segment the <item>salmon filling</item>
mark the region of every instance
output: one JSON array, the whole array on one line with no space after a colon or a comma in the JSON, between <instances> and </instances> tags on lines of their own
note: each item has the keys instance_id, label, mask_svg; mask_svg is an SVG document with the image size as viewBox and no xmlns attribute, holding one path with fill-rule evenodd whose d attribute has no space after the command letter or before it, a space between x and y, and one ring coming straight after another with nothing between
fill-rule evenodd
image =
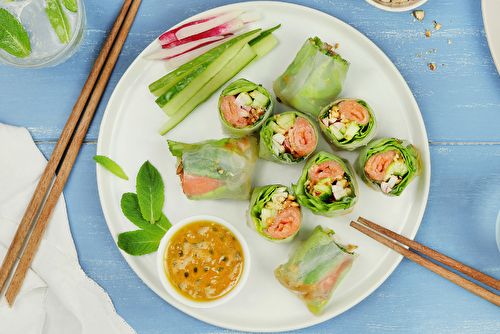
<instances>
[{"instance_id":1,"label":"salmon filling","mask_svg":"<svg viewBox=\"0 0 500 334\"><path fill-rule=\"evenodd\" d=\"M319 164L314 164L309 168L308 173L309 178L305 183L306 189L308 193L316 197L319 197L324 202L335 202L346 196L349 196L353 194L352 186L347 178L344 170L340 164L334 160L330 160Z\"/></svg>"},{"instance_id":2,"label":"salmon filling","mask_svg":"<svg viewBox=\"0 0 500 334\"><path fill-rule=\"evenodd\" d=\"M325 117L321 119L322 124L329 129L338 140L350 140L357 134L369 123L371 117L367 108L354 99L343 100L343 101L336 105L332 106Z\"/></svg>"},{"instance_id":3,"label":"salmon filling","mask_svg":"<svg viewBox=\"0 0 500 334\"><path fill-rule=\"evenodd\" d=\"M251 105L247 105L238 98L241 94L235 96L231 95L227 95L222 98L220 103L220 107L222 111L224 117L227 122L231 125L236 128L243 128L255 124L265 112L266 108L262 106L255 107Z\"/></svg>"},{"instance_id":4,"label":"salmon filling","mask_svg":"<svg viewBox=\"0 0 500 334\"><path fill-rule=\"evenodd\" d=\"M384 193L388 193L393 189L395 185L399 184L408 170L400 153L394 150L391 150L386 152L376 154L370 157L365 164L364 169L367 176L372 180L379 183L381 188Z\"/></svg>"},{"instance_id":5,"label":"salmon filling","mask_svg":"<svg viewBox=\"0 0 500 334\"><path fill-rule=\"evenodd\" d=\"M270 201L266 203L261 213L261 219L264 226L267 227L262 231L267 235L276 239L284 239L295 234L301 224L301 211L298 203L293 195L282 189L277 189Z\"/></svg>"}]
</instances>

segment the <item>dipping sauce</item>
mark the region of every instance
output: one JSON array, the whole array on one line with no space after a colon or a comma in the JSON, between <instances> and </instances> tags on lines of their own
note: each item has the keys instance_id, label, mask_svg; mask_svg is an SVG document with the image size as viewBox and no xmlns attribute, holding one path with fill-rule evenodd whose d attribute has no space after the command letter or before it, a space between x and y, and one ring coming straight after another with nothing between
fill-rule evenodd
<instances>
[{"instance_id":1,"label":"dipping sauce","mask_svg":"<svg viewBox=\"0 0 500 334\"><path fill-rule=\"evenodd\" d=\"M243 250L241 244L232 232L221 224L204 220L191 223L177 230L168 243L163 256L163 264L167 278L179 293L189 299L202 302L215 300L227 294L236 286L243 272L244 262Z\"/></svg>"}]
</instances>

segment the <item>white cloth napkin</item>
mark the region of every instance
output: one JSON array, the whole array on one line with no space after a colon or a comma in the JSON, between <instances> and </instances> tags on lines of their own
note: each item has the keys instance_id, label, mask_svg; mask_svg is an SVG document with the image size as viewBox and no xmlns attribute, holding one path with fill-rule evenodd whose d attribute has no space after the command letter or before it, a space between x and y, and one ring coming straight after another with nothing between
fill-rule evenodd
<instances>
[{"instance_id":1,"label":"white cloth napkin","mask_svg":"<svg viewBox=\"0 0 500 334\"><path fill-rule=\"evenodd\" d=\"M80 267L69 225L64 198L61 196L52 216L43 239L12 309L8 307L4 296L0 300L0 332L13 334L48 333L52 334L83 333L95 334L124 333L136 333L116 312L109 296L97 283L90 279ZM0 264L4 257L45 167L47 161L35 145L28 131L24 128L11 126L0 123Z\"/></svg>"}]
</instances>

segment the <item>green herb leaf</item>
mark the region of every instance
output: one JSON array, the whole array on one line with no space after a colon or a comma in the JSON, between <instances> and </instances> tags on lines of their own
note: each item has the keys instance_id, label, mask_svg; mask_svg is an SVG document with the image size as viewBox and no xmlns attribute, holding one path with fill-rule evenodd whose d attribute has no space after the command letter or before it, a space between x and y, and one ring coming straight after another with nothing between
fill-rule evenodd
<instances>
[{"instance_id":1,"label":"green herb leaf","mask_svg":"<svg viewBox=\"0 0 500 334\"><path fill-rule=\"evenodd\" d=\"M161 218L164 201L164 184L160 174L156 168L147 160L141 167L137 176L136 185L138 200L142 215L146 220L152 223L156 222Z\"/></svg>"},{"instance_id":2,"label":"green herb leaf","mask_svg":"<svg viewBox=\"0 0 500 334\"><path fill-rule=\"evenodd\" d=\"M120 166L111 159L105 156L97 155L93 157L93 158L95 162L100 164L101 165L106 169L115 175L123 179L127 180L129 179L128 177Z\"/></svg>"},{"instance_id":3,"label":"green herb leaf","mask_svg":"<svg viewBox=\"0 0 500 334\"><path fill-rule=\"evenodd\" d=\"M155 236L161 238L165 233L171 226L171 225L167 218L162 214L160 218L156 224L151 224L150 222L143 218L139 204L137 195L133 193L126 193L122 195L121 203L121 207L122 211L127 219L128 219L137 226L142 229L145 230Z\"/></svg>"},{"instance_id":4,"label":"green herb leaf","mask_svg":"<svg viewBox=\"0 0 500 334\"><path fill-rule=\"evenodd\" d=\"M156 236L144 230L136 230L122 233L118 235L118 240L117 244L119 248L120 248L130 255L142 255L147 254L153 252L157 250L159 246L161 238Z\"/></svg>"},{"instance_id":5,"label":"green herb leaf","mask_svg":"<svg viewBox=\"0 0 500 334\"><path fill-rule=\"evenodd\" d=\"M75 0L62 0L63 3L66 8L67 9L72 12L77 12L77 1Z\"/></svg>"},{"instance_id":6,"label":"green herb leaf","mask_svg":"<svg viewBox=\"0 0 500 334\"><path fill-rule=\"evenodd\" d=\"M31 46L28 34L19 21L10 13L6 10L0 7L0 48L4 49L7 52L18 58L23 58L29 55L31 51Z\"/></svg>"},{"instance_id":7,"label":"green herb leaf","mask_svg":"<svg viewBox=\"0 0 500 334\"><path fill-rule=\"evenodd\" d=\"M72 36L72 29L68 17L59 1L60 0L46 0L46 4L45 11L50 22L53 28L58 36L61 43L67 43L71 40Z\"/></svg>"}]
</instances>

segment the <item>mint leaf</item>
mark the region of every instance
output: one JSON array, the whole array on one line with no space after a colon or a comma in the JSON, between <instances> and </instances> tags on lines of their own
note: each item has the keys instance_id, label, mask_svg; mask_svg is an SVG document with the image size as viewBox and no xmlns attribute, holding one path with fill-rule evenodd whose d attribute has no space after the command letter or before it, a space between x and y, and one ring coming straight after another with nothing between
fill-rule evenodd
<instances>
[{"instance_id":1,"label":"mint leaf","mask_svg":"<svg viewBox=\"0 0 500 334\"><path fill-rule=\"evenodd\" d=\"M63 3L66 8L67 9L72 12L77 12L77 1L75 0L62 0Z\"/></svg>"},{"instance_id":2,"label":"mint leaf","mask_svg":"<svg viewBox=\"0 0 500 334\"><path fill-rule=\"evenodd\" d=\"M95 162L100 164L101 165L106 169L115 175L123 179L127 180L129 179L128 177L120 166L111 159L105 156L97 155L93 157L93 158Z\"/></svg>"},{"instance_id":3,"label":"mint leaf","mask_svg":"<svg viewBox=\"0 0 500 334\"><path fill-rule=\"evenodd\" d=\"M59 0L46 0L45 12L53 28L58 36L61 43L67 43L71 40L72 36L72 29L68 18Z\"/></svg>"},{"instance_id":4,"label":"mint leaf","mask_svg":"<svg viewBox=\"0 0 500 334\"><path fill-rule=\"evenodd\" d=\"M0 48L16 57L21 58L28 56L31 51L31 46L28 34L20 22L13 15L3 8L0 8Z\"/></svg>"},{"instance_id":5,"label":"mint leaf","mask_svg":"<svg viewBox=\"0 0 500 334\"><path fill-rule=\"evenodd\" d=\"M139 204L143 218L152 223L153 223L159 220L162 214L162 210L164 202L164 184L160 174L156 168L147 160L141 167L137 176L136 183L136 187Z\"/></svg>"},{"instance_id":6,"label":"mint leaf","mask_svg":"<svg viewBox=\"0 0 500 334\"><path fill-rule=\"evenodd\" d=\"M145 230L136 230L122 233L118 235L118 239L117 246L130 255L142 255L147 254L153 252L157 250L159 246L161 238L153 235Z\"/></svg>"},{"instance_id":7,"label":"mint leaf","mask_svg":"<svg viewBox=\"0 0 500 334\"><path fill-rule=\"evenodd\" d=\"M150 222L143 218L140 207L138 201L138 196L133 193L126 193L122 195L121 204L121 208L126 218L140 228L152 234L161 238L165 233L171 226L167 218L162 214L160 218L156 224L151 224Z\"/></svg>"}]
</instances>

